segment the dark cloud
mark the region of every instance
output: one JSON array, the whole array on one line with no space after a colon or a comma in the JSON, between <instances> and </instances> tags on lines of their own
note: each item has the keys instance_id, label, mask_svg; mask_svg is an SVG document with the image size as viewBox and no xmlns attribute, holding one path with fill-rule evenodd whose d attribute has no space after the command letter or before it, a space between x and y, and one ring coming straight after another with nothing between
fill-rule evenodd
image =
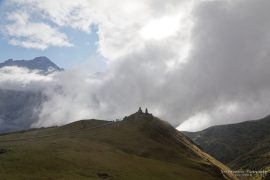
<instances>
[{"instance_id":1,"label":"dark cloud","mask_svg":"<svg viewBox=\"0 0 270 180\"><path fill-rule=\"evenodd\" d=\"M180 57L176 52L177 42L171 40L162 42L158 44L147 44L145 49L137 54L131 54L122 62L118 66L110 83L103 89L111 89L104 94L109 94L105 102L121 102L119 106L131 110L140 104L146 106L150 106L154 112L176 125L200 113L208 114L209 121L201 123L201 126L194 128L202 128L211 125L237 122L251 119L255 119L268 114L269 84L270 71L268 70L270 66L269 55L269 36L270 24L267 18L270 14L268 10L269 2L265 1L256 2L252 1L242 1L230 2L213 1L201 3L193 10L195 25L192 34L192 50L189 55L188 63L178 65L171 71L166 70L166 62L170 59L176 59ZM195 120L200 121L200 115ZM179 40L180 36L175 39Z\"/></svg>"}]
</instances>

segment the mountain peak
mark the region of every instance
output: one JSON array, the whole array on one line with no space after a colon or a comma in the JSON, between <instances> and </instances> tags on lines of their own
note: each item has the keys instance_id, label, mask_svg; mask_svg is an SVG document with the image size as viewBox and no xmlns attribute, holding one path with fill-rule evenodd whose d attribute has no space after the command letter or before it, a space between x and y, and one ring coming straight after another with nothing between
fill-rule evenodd
<instances>
[{"instance_id":1,"label":"mountain peak","mask_svg":"<svg viewBox=\"0 0 270 180\"><path fill-rule=\"evenodd\" d=\"M49 57L43 56L39 56L41 57L35 57L34 59L30 60L17 60L9 59L2 63L0 63L0 68L8 66L15 66L25 68L32 70L38 70L42 72L40 73L46 74L53 73L51 72L59 71L63 70L63 69L59 67L48 58Z\"/></svg>"},{"instance_id":2,"label":"mountain peak","mask_svg":"<svg viewBox=\"0 0 270 180\"><path fill-rule=\"evenodd\" d=\"M51 61L48 57L44 56L38 56L40 57L36 57L32 60L35 61L46 61L51 62Z\"/></svg>"},{"instance_id":3,"label":"mountain peak","mask_svg":"<svg viewBox=\"0 0 270 180\"><path fill-rule=\"evenodd\" d=\"M6 62L13 62L13 59L7 59L9 60L5 61Z\"/></svg>"}]
</instances>

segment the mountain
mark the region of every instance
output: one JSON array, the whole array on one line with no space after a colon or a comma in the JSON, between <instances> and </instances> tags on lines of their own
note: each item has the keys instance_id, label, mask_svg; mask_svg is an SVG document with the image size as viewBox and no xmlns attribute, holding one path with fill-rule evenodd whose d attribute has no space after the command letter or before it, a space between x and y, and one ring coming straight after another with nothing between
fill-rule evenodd
<instances>
[{"instance_id":1,"label":"mountain","mask_svg":"<svg viewBox=\"0 0 270 180\"><path fill-rule=\"evenodd\" d=\"M37 57L32 60L16 60L10 59L2 63L0 63L0 68L8 66L16 66L30 69L31 70L37 70L41 71L41 72L46 74L47 73L56 72L54 71L59 71L63 70L63 69L59 67L55 64L48 58L43 56L39 57Z\"/></svg>"},{"instance_id":2,"label":"mountain","mask_svg":"<svg viewBox=\"0 0 270 180\"><path fill-rule=\"evenodd\" d=\"M43 98L41 93L39 92L21 91L12 90L0 89L0 131L1 133L5 132L16 131L25 129L29 129L32 123L38 119L39 108L41 104Z\"/></svg>"},{"instance_id":3,"label":"mountain","mask_svg":"<svg viewBox=\"0 0 270 180\"><path fill-rule=\"evenodd\" d=\"M42 95L41 89L38 93L36 90L23 91L21 90L13 90L6 88L4 85L0 87L0 133L29 129L32 123L38 119L39 109L44 98ZM0 64L0 68L12 66L27 68L31 70L36 70L43 75L47 75L54 72L64 70L60 68L46 57L37 57L32 60L14 60L10 59Z\"/></svg>"},{"instance_id":4,"label":"mountain","mask_svg":"<svg viewBox=\"0 0 270 180\"><path fill-rule=\"evenodd\" d=\"M182 132L190 138L204 150L218 160L226 164L233 169L250 169L255 170L266 169L270 169L270 116L268 116L259 120L250 121L234 124L215 126L206 129L202 131L196 132Z\"/></svg>"},{"instance_id":5,"label":"mountain","mask_svg":"<svg viewBox=\"0 0 270 180\"><path fill-rule=\"evenodd\" d=\"M147 180L152 179L159 180L182 179L180 180L191 179L212 180L221 179L236 179L234 175L227 173L229 169L221 163L202 151L190 141L181 133L167 123L149 114L140 111L125 118L121 121L83 120L59 127L44 128L2 135L0 137L0 177L4 179L108 179L112 179Z\"/></svg>"}]
</instances>

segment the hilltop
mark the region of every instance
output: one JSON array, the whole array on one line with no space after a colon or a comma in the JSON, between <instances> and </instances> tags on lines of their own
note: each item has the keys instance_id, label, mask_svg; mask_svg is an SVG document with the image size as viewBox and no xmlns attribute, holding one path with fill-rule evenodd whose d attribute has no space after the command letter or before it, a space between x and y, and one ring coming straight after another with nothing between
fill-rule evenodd
<instances>
[{"instance_id":1,"label":"hilltop","mask_svg":"<svg viewBox=\"0 0 270 180\"><path fill-rule=\"evenodd\" d=\"M169 124L155 117L151 114L138 111L138 112L126 117L122 121L82 120L59 127L44 128L4 135L0 136L0 157L1 161L0 168L0 176L7 179L35 178L70 179L149 179L184 179L200 179L204 180L219 179L237 179L231 174L221 172L229 170L227 167L202 151L182 134L176 130Z\"/></svg>"}]
</instances>

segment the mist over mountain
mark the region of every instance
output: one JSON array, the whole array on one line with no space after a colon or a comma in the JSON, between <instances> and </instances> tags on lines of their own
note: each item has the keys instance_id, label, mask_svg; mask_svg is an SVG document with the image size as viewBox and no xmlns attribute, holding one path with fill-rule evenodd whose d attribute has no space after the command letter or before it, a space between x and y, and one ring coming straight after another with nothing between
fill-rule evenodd
<instances>
[{"instance_id":1,"label":"mist over mountain","mask_svg":"<svg viewBox=\"0 0 270 180\"><path fill-rule=\"evenodd\" d=\"M87 73L83 74L82 69L57 76L58 86L63 87L62 91L49 90L50 100L43 106L42 119L36 124L43 125L52 125L56 121L63 124L72 121L79 117L89 117L108 118L126 114L139 105L152 107L153 111L161 117L169 121L180 129L193 131L219 124L239 122L249 119L255 119L269 113L269 79L270 75L269 46L268 40L270 25L268 20L269 14L269 1L261 0L255 2L251 0L223 1L178 1L172 0L166 1L165 5L154 5L154 0L136 1L121 1L113 2L101 1L97 3L85 0L68 3L61 1L17 1L10 3L25 9L23 12L16 8L8 14L8 22L4 26L7 37L13 45L28 48L37 48L44 49L62 45L66 47L71 44L72 35L61 31L66 28L78 31L83 30L91 34L92 27L96 27L97 41L92 43L97 45L97 51L108 63L108 70L102 79L89 80ZM51 112L52 109L60 109L63 111ZM39 33L43 26L47 31ZM69 53L69 48L64 49L64 53ZM77 111L70 111L71 106ZM61 54L55 49L56 54ZM37 17L33 19L29 17Z\"/></svg>"},{"instance_id":2,"label":"mist over mountain","mask_svg":"<svg viewBox=\"0 0 270 180\"><path fill-rule=\"evenodd\" d=\"M8 90L0 89L0 133L28 129L30 128L32 123L34 122L38 119L39 109L42 102L42 95L40 92L22 91Z\"/></svg>"},{"instance_id":3,"label":"mist over mountain","mask_svg":"<svg viewBox=\"0 0 270 180\"><path fill-rule=\"evenodd\" d=\"M61 91L53 87L47 91L51 98L44 104L40 120L37 124L41 126L53 125L57 121L61 124L73 121L77 118L86 117L95 117L108 119L112 117L121 116L130 112L137 106L150 106L156 114L183 130L198 131L213 125L239 122L249 119L255 119L269 113L270 85L269 81L270 73L269 32L270 26L269 19L269 1L265 0L251 1L253 0L219 1L169 0L163 3L158 3L152 0L136 1L132 0L124 1L116 0L112 2L101 0L96 2L87 0L73 1L55 0L41 1L15 0L5 4L7 10L3 17L2 31L7 45L29 49L31 53L36 54L38 49L45 50L43 54L51 54L63 62L67 57L72 55L73 62L81 63L79 59L87 60L92 54L90 49L94 48L96 53L107 62L107 70L102 79L89 79L87 73L83 74L82 69L57 76L55 82L61 87ZM91 69L92 65L88 65L84 69ZM77 36L69 32L78 32ZM89 47L80 47L88 43ZM97 37L92 40L92 35Z\"/></svg>"},{"instance_id":4,"label":"mist over mountain","mask_svg":"<svg viewBox=\"0 0 270 180\"><path fill-rule=\"evenodd\" d=\"M48 84L45 85L44 82L48 82L54 73L62 71L63 69L58 67L58 66L46 57L37 57L32 60L14 60L10 59L0 64L0 72L1 76L0 83L0 132L6 132L29 129L33 123L39 119L39 115L42 104L45 100L44 89Z\"/></svg>"}]
</instances>

